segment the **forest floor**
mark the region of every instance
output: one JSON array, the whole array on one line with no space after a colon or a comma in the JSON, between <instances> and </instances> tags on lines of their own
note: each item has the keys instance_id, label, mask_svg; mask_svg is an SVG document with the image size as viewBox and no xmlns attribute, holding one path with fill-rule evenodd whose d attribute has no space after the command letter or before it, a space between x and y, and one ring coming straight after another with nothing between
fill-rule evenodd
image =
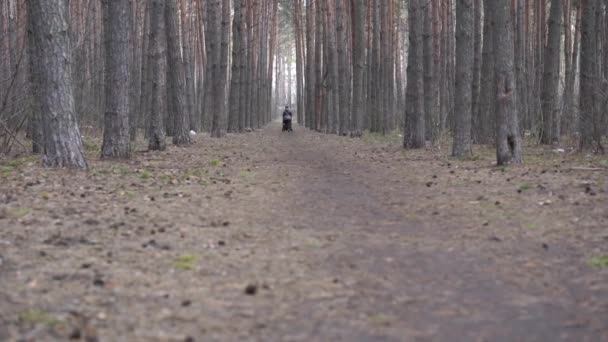
<instances>
[{"instance_id":1,"label":"forest floor","mask_svg":"<svg viewBox=\"0 0 608 342\"><path fill-rule=\"evenodd\" d=\"M403 151L398 136L351 139L311 132L299 127L293 134L281 134L276 123L263 130L218 140L198 135L195 145L187 148L170 147L166 152L137 152L129 162L99 161L97 142L87 142L91 170L85 172L43 170L35 158L28 157L0 163L0 340L205 341L608 341L608 161L598 157L528 147L525 166L496 167L491 149L477 149L473 160L448 159L448 150Z\"/></svg>"}]
</instances>

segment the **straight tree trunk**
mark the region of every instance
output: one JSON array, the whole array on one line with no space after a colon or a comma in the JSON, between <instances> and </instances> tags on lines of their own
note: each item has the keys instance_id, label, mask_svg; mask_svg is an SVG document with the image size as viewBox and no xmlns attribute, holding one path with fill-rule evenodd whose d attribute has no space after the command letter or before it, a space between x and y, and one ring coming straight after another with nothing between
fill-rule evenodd
<instances>
[{"instance_id":1,"label":"straight tree trunk","mask_svg":"<svg viewBox=\"0 0 608 342\"><path fill-rule=\"evenodd\" d=\"M409 0L409 45L406 94L406 123L404 135L404 148L425 148L425 123L423 97L423 86L422 73L423 69L422 50L422 36L423 22L422 17L424 14L422 11L421 0Z\"/></svg>"},{"instance_id":2,"label":"straight tree trunk","mask_svg":"<svg viewBox=\"0 0 608 342\"><path fill-rule=\"evenodd\" d=\"M103 0L104 9L103 13L105 48L105 105L103 142L101 150L101 158L130 158L129 113L129 62L130 40L130 4L128 0Z\"/></svg>"},{"instance_id":3,"label":"straight tree trunk","mask_svg":"<svg viewBox=\"0 0 608 342\"><path fill-rule=\"evenodd\" d=\"M239 132L239 111L241 90L240 77L240 67L242 55L241 38L242 33L240 21L241 19L241 2L246 0L234 0L233 36L232 63L232 70L229 103L228 132L233 133Z\"/></svg>"},{"instance_id":4,"label":"straight tree trunk","mask_svg":"<svg viewBox=\"0 0 608 342\"><path fill-rule=\"evenodd\" d=\"M366 107L365 102L366 95L364 89L365 55L365 49L366 45L365 38L365 18L366 0L351 0L352 7L354 12L353 21L353 38L352 42L353 60L353 108L354 112L352 116L351 124L350 128L352 137L360 137L362 133L363 114Z\"/></svg>"},{"instance_id":5,"label":"straight tree trunk","mask_svg":"<svg viewBox=\"0 0 608 342\"><path fill-rule=\"evenodd\" d=\"M182 49L183 63L185 82L185 115L188 116L187 121L189 126L188 130L198 130L198 115L196 110L195 112L195 88L194 81L195 67L193 63L192 37L190 24L191 22L191 16L190 12L193 12L195 6L189 1L185 0L181 0L181 35ZM188 143L190 142L190 138L188 138Z\"/></svg>"},{"instance_id":6,"label":"straight tree trunk","mask_svg":"<svg viewBox=\"0 0 608 342\"><path fill-rule=\"evenodd\" d=\"M343 47L338 45L341 38L343 43L343 32L341 8L338 4L342 0L334 1L325 2L327 17L326 33L327 39L327 46L328 54L327 65L330 76L330 82L331 100L329 104L328 119L327 125L329 133L335 133L342 134L340 128L344 124L338 121L340 114L340 88L347 86L340 83L339 72L338 73L339 61L344 61L344 52Z\"/></svg>"},{"instance_id":7,"label":"straight tree trunk","mask_svg":"<svg viewBox=\"0 0 608 342\"><path fill-rule=\"evenodd\" d=\"M68 6L67 0L27 0L28 8L32 25L30 34L32 35L36 53L31 59L33 69L37 74L37 81L36 90L38 109L41 113L44 141L44 147L43 166L48 167L63 167L83 169L87 169L87 163L85 159L80 131L76 121L72 81L70 38L67 33L69 29Z\"/></svg>"},{"instance_id":8,"label":"straight tree trunk","mask_svg":"<svg viewBox=\"0 0 608 342\"><path fill-rule=\"evenodd\" d=\"M473 130L475 137L475 141L480 144L489 144L493 142L494 138L494 118L496 86L494 75L494 53L493 49L494 45L493 39L494 29L494 25L492 19L493 14L492 9L494 0L484 0L483 6L484 10L483 40L480 99L479 110L474 114L478 117L475 121L476 125Z\"/></svg>"},{"instance_id":9,"label":"straight tree trunk","mask_svg":"<svg viewBox=\"0 0 608 342\"><path fill-rule=\"evenodd\" d=\"M579 148L582 150L590 150L595 142L599 143L595 134L596 100L596 93L598 84L597 80L597 44L595 35L596 29L596 1L588 0L582 4L582 10L580 60L580 112L579 121L580 133Z\"/></svg>"},{"instance_id":10,"label":"straight tree trunk","mask_svg":"<svg viewBox=\"0 0 608 342\"><path fill-rule=\"evenodd\" d=\"M456 0L456 72L455 95L455 119L453 145L452 155L456 157L466 157L472 155L471 140L472 87L473 75L474 39L473 35L474 25L474 13L473 0Z\"/></svg>"},{"instance_id":11,"label":"straight tree trunk","mask_svg":"<svg viewBox=\"0 0 608 342\"><path fill-rule=\"evenodd\" d=\"M477 142L477 138L475 131L479 125L477 124L480 101L480 85L481 79L482 57L482 41L483 37L482 24L482 15L483 11L482 4L482 0L474 0L474 30L473 67L472 90L472 100L471 104L472 120L472 136L473 142Z\"/></svg>"},{"instance_id":12,"label":"straight tree trunk","mask_svg":"<svg viewBox=\"0 0 608 342\"><path fill-rule=\"evenodd\" d=\"M433 43L432 20L432 16L433 10L431 1L425 0L425 4L422 9L424 14L423 33L423 67L424 97L425 119L425 140L434 141L433 132L434 134L434 127L438 121L436 117L437 114L434 105L435 95L434 91L433 64Z\"/></svg>"},{"instance_id":13,"label":"straight tree trunk","mask_svg":"<svg viewBox=\"0 0 608 342\"><path fill-rule=\"evenodd\" d=\"M560 65L561 28L562 10L562 0L551 0L551 10L549 20L549 29L548 42L545 49L544 60L544 72L541 96L542 112L543 115L542 120L541 143L546 144L550 144L559 140L559 137L553 129L554 121L559 112L559 87Z\"/></svg>"},{"instance_id":14,"label":"straight tree trunk","mask_svg":"<svg viewBox=\"0 0 608 342\"><path fill-rule=\"evenodd\" d=\"M166 33L168 52L168 78L167 97L170 102L173 113L173 141L174 145L187 145L191 143L190 130L190 115L187 111L189 107L187 103L188 99L185 73L184 60L188 57L184 54L180 54L179 39L178 17L176 1L171 0L166 3L165 8L165 13Z\"/></svg>"},{"instance_id":15,"label":"straight tree trunk","mask_svg":"<svg viewBox=\"0 0 608 342\"><path fill-rule=\"evenodd\" d=\"M492 4L487 13L491 13L494 24L493 36L494 58L494 69L496 85L496 102L495 106L496 118L496 139L497 161L498 165L519 164L523 162L522 149L522 140L520 135L517 108L515 97L517 91L514 70L514 63L513 28L511 12L511 5L509 0L492 0Z\"/></svg>"},{"instance_id":16,"label":"straight tree trunk","mask_svg":"<svg viewBox=\"0 0 608 342\"><path fill-rule=\"evenodd\" d=\"M225 103L226 85L228 76L227 71L230 35L230 0L222 0L221 5L218 0L217 8L221 7L221 31L218 30L219 37L221 42L220 47L217 74L212 85L215 95L213 99L214 105L211 136L218 138L226 136L226 122ZM212 4L217 1L211 0ZM210 36L210 40L215 38Z\"/></svg>"},{"instance_id":17,"label":"straight tree trunk","mask_svg":"<svg viewBox=\"0 0 608 342\"><path fill-rule=\"evenodd\" d=\"M149 76L150 76L151 89L150 93L151 97L150 105L149 132L148 137L149 141L148 146L149 150L166 150L166 140L163 118L163 112L162 108L166 92L163 91L166 83L166 72L164 68L166 64L162 59L166 59L166 39L164 39L165 23L164 16L165 4L165 0L151 0L150 35L149 57L148 61L150 70Z\"/></svg>"},{"instance_id":18,"label":"straight tree trunk","mask_svg":"<svg viewBox=\"0 0 608 342\"><path fill-rule=\"evenodd\" d=\"M339 77L337 85L338 90L337 95L339 98L339 126L338 133L342 136L347 136L350 124L349 121L350 92L351 84L348 78L348 70L347 53L346 49L347 45L347 36L345 33L345 18L347 17L343 7L343 0L335 0L336 33L337 43L337 59L336 63L339 67L338 73Z\"/></svg>"}]
</instances>

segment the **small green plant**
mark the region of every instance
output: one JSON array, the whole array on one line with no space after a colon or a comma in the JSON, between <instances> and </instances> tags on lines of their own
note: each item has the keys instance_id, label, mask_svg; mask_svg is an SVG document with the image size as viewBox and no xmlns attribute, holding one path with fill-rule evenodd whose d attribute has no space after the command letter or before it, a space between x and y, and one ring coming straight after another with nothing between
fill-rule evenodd
<instances>
[{"instance_id":1,"label":"small green plant","mask_svg":"<svg viewBox=\"0 0 608 342\"><path fill-rule=\"evenodd\" d=\"M523 192L531 189L531 188L530 184L525 183L521 185L518 188L518 192Z\"/></svg>"},{"instance_id":2,"label":"small green plant","mask_svg":"<svg viewBox=\"0 0 608 342\"><path fill-rule=\"evenodd\" d=\"M3 166L1 167L0 168L0 173L4 176L8 176L12 174L14 170L14 168L10 166Z\"/></svg>"},{"instance_id":3,"label":"small green plant","mask_svg":"<svg viewBox=\"0 0 608 342\"><path fill-rule=\"evenodd\" d=\"M83 139L83 145L86 152L97 152L100 150L100 146L93 141L87 139Z\"/></svg>"},{"instance_id":4,"label":"small green plant","mask_svg":"<svg viewBox=\"0 0 608 342\"><path fill-rule=\"evenodd\" d=\"M530 223L526 225L526 228L530 229L534 230L532 229L537 229L538 227L538 225L534 223Z\"/></svg>"},{"instance_id":5,"label":"small green plant","mask_svg":"<svg viewBox=\"0 0 608 342\"><path fill-rule=\"evenodd\" d=\"M61 323L63 321L56 317L51 314L37 310L32 310L23 313L20 315L20 319L25 322L32 324L41 324L49 326L54 326Z\"/></svg>"},{"instance_id":6,"label":"small green plant","mask_svg":"<svg viewBox=\"0 0 608 342\"><path fill-rule=\"evenodd\" d=\"M593 258L590 260L590 264L593 266L598 267L608 267L608 256L605 256L601 257Z\"/></svg>"},{"instance_id":7,"label":"small green plant","mask_svg":"<svg viewBox=\"0 0 608 342\"><path fill-rule=\"evenodd\" d=\"M197 257L193 255L181 255L175 260L174 265L177 268L183 270L193 270L197 267L196 266Z\"/></svg>"},{"instance_id":8,"label":"small green plant","mask_svg":"<svg viewBox=\"0 0 608 342\"><path fill-rule=\"evenodd\" d=\"M219 162L221 161L217 159L213 159L213 161L212 159L210 163L211 165L211 166L215 167L219 167L221 162Z\"/></svg>"},{"instance_id":9,"label":"small green plant","mask_svg":"<svg viewBox=\"0 0 608 342\"><path fill-rule=\"evenodd\" d=\"M148 179L152 178L152 173L150 171L146 170L142 170L141 172L140 170L140 178L146 180L144 179Z\"/></svg>"},{"instance_id":10,"label":"small green plant","mask_svg":"<svg viewBox=\"0 0 608 342\"><path fill-rule=\"evenodd\" d=\"M30 214L31 212L31 210L26 208L21 208L17 209L16 208L13 212L12 210L12 216L14 216L16 218L22 218Z\"/></svg>"},{"instance_id":11,"label":"small green plant","mask_svg":"<svg viewBox=\"0 0 608 342\"><path fill-rule=\"evenodd\" d=\"M305 243L305 247L313 249L322 247L321 243L318 240L314 239L308 239Z\"/></svg>"},{"instance_id":12,"label":"small green plant","mask_svg":"<svg viewBox=\"0 0 608 342\"><path fill-rule=\"evenodd\" d=\"M386 315L382 314L375 314L370 316L369 315L369 320L372 325L381 327L382 326L389 326L391 323L391 318Z\"/></svg>"}]
</instances>

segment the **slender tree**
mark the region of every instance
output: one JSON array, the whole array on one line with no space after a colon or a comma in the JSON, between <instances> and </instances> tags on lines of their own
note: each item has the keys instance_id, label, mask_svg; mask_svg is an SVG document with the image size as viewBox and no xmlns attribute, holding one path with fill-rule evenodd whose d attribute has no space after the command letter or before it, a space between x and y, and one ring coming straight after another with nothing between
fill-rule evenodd
<instances>
[{"instance_id":1,"label":"slender tree","mask_svg":"<svg viewBox=\"0 0 608 342\"><path fill-rule=\"evenodd\" d=\"M549 34L544 56L544 72L541 96L542 112L542 119L541 142L544 144L550 144L558 140L559 136L554 130L554 120L558 120L559 110L559 90L560 62L561 56L560 52L561 38L562 0L552 0L549 21Z\"/></svg>"},{"instance_id":2,"label":"slender tree","mask_svg":"<svg viewBox=\"0 0 608 342\"><path fill-rule=\"evenodd\" d=\"M187 111L190 107L188 104L188 93L185 74L184 60L187 58L185 54L180 53L177 5L174 1L168 1L165 6L166 33L168 53L167 52L168 64L168 78L167 97L171 104L174 130L173 141L174 145L186 145L191 143L190 130L190 115Z\"/></svg>"},{"instance_id":3,"label":"slender tree","mask_svg":"<svg viewBox=\"0 0 608 342\"><path fill-rule=\"evenodd\" d=\"M151 88L150 93L151 94L148 136L149 141L148 144L149 150L166 150L166 138L163 120L163 103L167 92L163 92L166 81L166 62L166 40L164 35L165 31L165 21L164 19L166 0L151 0L151 7L149 52L148 61L150 70L148 75Z\"/></svg>"},{"instance_id":4,"label":"slender tree","mask_svg":"<svg viewBox=\"0 0 608 342\"><path fill-rule=\"evenodd\" d=\"M472 154L471 143L471 130L473 67L474 39L473 35L474 25L474 9L472 0L456 0L456 72L455 95L455 119L453 145L452 155L456 157L464 157Z\"/></svg>"},{"instance_id":5,"label":"slender tree","mask_svg":"<svg viewBox=\"0 0 608 342\"><path fill-rule=\"evenodd\" d=\"M422 30L423 26L421 0L409 0L409 43L406 92L406 122L404 136L404 147L409 148L425 148L425 123L423 97L423 87L422 72L423 68L422 49Z\"/></svg>"}]
</instances>

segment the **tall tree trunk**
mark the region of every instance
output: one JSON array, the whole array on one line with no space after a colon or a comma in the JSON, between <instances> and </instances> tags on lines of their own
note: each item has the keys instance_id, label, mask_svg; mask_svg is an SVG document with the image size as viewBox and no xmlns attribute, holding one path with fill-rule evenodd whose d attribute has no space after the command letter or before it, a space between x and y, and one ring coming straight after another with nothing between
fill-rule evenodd
<instances>
[{"instance_id":1,"label":"tall tree trunk","mask_svg":"<svg viewBox=\"0 0 608 342\"><path fill-rule=\"evenodd\" d=\"M101 158L130 158L129 113L129 62L130 40L130 4L128 0L104 0L104 9L103 13L105 48L105 99L104 132L101 154Z\"/></svg>"},{"instance_id":2,"label":"tall tree trunk","mask_svg":"<svg viewBox=\"0 0 608 342\"><path fill-rule=\"evenodd\" d=\"M180 10L181 14L181 35L182 49L183 63L185 82L184 88L185 100L185 115L188 115L187 121L189 126L188 130L192 129L196 131L198 130L198 115L196 110L195 112L195 88L194 81L195 67L193 63L192 37L190 23L194 5L189 1L185 0L181 0L181 6ZM187 142L191 141L189 137Z\"/></svg>"},{"instance_id":3,"label":"tall tree trunk","mask_svg":"<svg viewBox=\"0 0 608 342\"><path fill-rule=\"evenodd\" d=\"M366 45L365 38L365 18L366 0L352 0L352 7L354 12L353 21L353 38L352 42L353 60L353 108L354 112L352 116L351 124L350 128L352 137L359 137L362 133L363 115L366 107L365 102L366 95L364 91L365 55L365 49Z\"/></svg>"},{"instance_id":4,"label":"tall tree trunk","mask_svg":"<svg viewBox=\"0 0 608 342\"><path fill-rule=\"evenodd\" d=\"M490 144L494 139L494 118L496 86L494 75L494 44L493 39L494 29L494 25L492 21L492 15L493 0L484 0L484 13L482 60L481 79L480 100L479 109L477 113L477 119L475 120L476 126L474 127L475 141L480 144Z\"/></svg>"},{"instance_id":5,"label":"tall tree trunk","mask_svg":"<svg viewBox=\"0 0 608 342\"><path fill-rule=\"evenodd\" d=\"M434 127L437 123L436 112L434 103L435 97L434 88L433 65L433 43L432 20L432 16L433 10L431 1L426 0L423 9L422 7L424 20L423 27L423 67L424 97L425 119L425 139L430 141L434 140Z\"/></svg>"},{"instance_id":6,"label":"tall tree trunk","mask_svg":"<svg viewBox=\"0 0 608 342\"><path fill-rule=\"evenodd\" d=\"M32 24L31 33L36 53L31 59L33 69L37 74L36 94L43 125L44 145L43 165L47 167L62 167L86 169L87 165L84 154L80 131L75 117L75 113L72 80L70 38L68 34L69 27L67 1L61 0L28 0L28 7Z\"/></svg>"},{"instance_id":7,"label":"tall tree trunk","mask_svg":"<svg viewBox=\"0 0 608 342\"><path fill-rule=\"evenodd\" d=\"M473 142L477 142L477 135L475 131L478 127L478 117L480 101L480 85L481 79L482 57L482 41L484 34L482 30L482 15L483 11L482 4L482 0L474 0L474 31L473 66L472 91L471 111L472 115L472 136Z\"/></svg>"},{"instance_id":8,"label":"tall tree trunk","mask_svg":"<svg viewBox=\"0 0 608 342\"><path fill-rule=\"evenodd\" d=\"M513 28L511 12L511 4L509 0L492 0L487 12L493 16L494 28L492 35L494 51L494 69L496 85L496 102L495 106L496 118L496 139L497 161L498 165L506 165L512 163L518 164L523 162L522 149L522 140L520 135L517 108L515 101L515 95L517 91L514 70L514 63Z\"/></svg>"},{"instance_id":9,"label":"tall tree trunk","mask_svg":"<svg viewBox=\"0 0 608 342\"><path fill-rule=\"evenodd\" d=\"M453 145L452 155L456 157L463 157L472 155L471 141L472 80L474 45L473 31L474 29L474 9L472 0L456 0L456 72L455 95L455 119Z\"/></svg>"},{"instance_id":10,"label":"tall tree trunk","mask_svg":"<svg viewBox=\"0 0 608 342\"><path fill-rule=\"evenodd\" d=\"M542 112L542 120L541 143L546 144L550 144L559 140L559 137L553 129L555 117L559 114L559 87L561 34L562 4L561 0L551 0L551 10L549 20L549 34L544 56L544 72L541 96Z\"/></svg>"},{"instance_id":11,"label":"tall tree trunk","mask_svg":"<svg viewBox=\"0 0 608 342\"><path fill-rule=\"evenodd\" d=\"M177 6L175 1L168 1L165 8L166 33L168 52L168 78L167 97L171 104L170 108L173 110L174 127L173 142L176 145L186 145L191 143L190 130L190 115L187 111L189 107L188 102L188 91L186 83L184 61L188 56L185 54L180 54L178 21Z\"/></svg>"},{"instance_id":12,"label":"tall tree trunk","mask_svg":"<svg viewBox=\"0 0 608 342\"><path fill-rule=\"evenodd\" d=\"M344 136L348 134L350 123L349 111L351 84L348 78L348 70L347 53L346 49L347 45L347 36L345 33L345 23L346 13L343 7L343 0L335 0L336 26L337 50L337 65L339 65L339 69L338 71L339 77L337 86L338 90L337 95L339 98L339 125L338 134Z\"/></svg>"},{"instance_id":13,"label":"tall tree trunk","mask_svg":"<svg viewBox=\"0 0 608 342\"><path fill-rule=\"evenodd\" d=\"M239 38L239 45L241 49L239 52L240 56L239 61L240 87L238 127L238 131L241 132L247 127L247 110L249 102L248 81L249 70L247 69L249 52L247 41L247 31L248 31L246 18L248 9L247 5L249 0L240 0L241 8L239 12L239 29L240 33Z\"/></svg>"},{"instance_id":14,"label":"tall tree trunk","mask_svg":"<svg viewBox=\"0 0 608 342\"><path fill-rule=\"evenodd\" d=\"M404 135L404 147L409 148L425 148L425 123L423 99L423 86L422 73L423 69L422 50L422 36L423 22L422 18L423 14L420 0L409 0L409 48L407 74L406 99L406 123Z\"/></svg>"},{"instance_id":15,"label":"tall tree trunk","mask_svg":"<svg viewBox=\"0 0 608 342\"><path fill-rule=\"evenodd\" d=\"M330 82L329 86L331 94L328 113L328 132L342 134L341 128L343 124L339 118L341 109L340 106L340 88L347 85L341 84L338 71L339 61L344 61L344 52L343 47L339 45L341 37L343 42L343 31L341 10L341 6L337 4L342 0L325 2L327 17L326 31L328 56L327 63L328 69L330 76Z\"/></svg>"},{"instance_id":16,"label":"tall tree trunk","mask_svg":"<svg viewBox=\"0 0 608 342\"><path fill-rule=\"evenodd\" d=\"M595 120L596 116L596 93L598 84L597 80L597 44L595 35L596 29L596 1L588 0L582 4L582 17L580 57L580 115L579 119L580 135L579 146L581 150L586 150L591 149L595 141L599 144L596 134Z\"/></svg>"},{"instance_id":17,"label":"tall tree trunk","mask_svg":"<svg viewBox=\"0 0 608 342\"><path fill-rule=\"evenodd\" d=\"M231 83L229 97L229 107L228 128L228 132L233 133L239 132L239 111L241 90L240 75L240 67L242 55L241 36L243 34L239 20L241 20L241 1L245 0L234 0L233 36L232 63L232 70Z\"/></svg>"},{"instance_id":18,"label":"tall tree trunk","mask_svg":"<svg viewBox=\"0 0 608 342\"><path fill-rule=\"evenodd\" d=\"M165 132L163 118L163 105L166 94L163 87L166 83L166 72L165 68L166 64L163 60L166 59L166 39L164 39L165 25L164 14L165 4L165 0L152 0L150 23L150 30L149 57L148 61L150 70L149 74L151 86L151 92L150 113L148 134L149 144L148 143L149 150L166 150Z\"/></svg>"},{"instance_id":19,"label":"tall tree trunk","mask_svg":"<svg viewBox=\"0 0 608 342\"><path fill-rule=\"evenodd\" d=\"M218 138L226 136L225 96L226 92L228 55L229 51L230 25L230 0L224 0L220 3L218 0L217 5L213 5L216 1L211 1L211 6L217 6L218 11L221 4L221 32L218 27L217 33L221 43L219 51L219 57L216 77L214 77L214 83L212 86L214 89L214 98L212 99L214 106L211 136ZM215 38L210 35L210 39L217 39ZM210 19L215 22L216 19Z\"/></svg>"}]
</instances>

